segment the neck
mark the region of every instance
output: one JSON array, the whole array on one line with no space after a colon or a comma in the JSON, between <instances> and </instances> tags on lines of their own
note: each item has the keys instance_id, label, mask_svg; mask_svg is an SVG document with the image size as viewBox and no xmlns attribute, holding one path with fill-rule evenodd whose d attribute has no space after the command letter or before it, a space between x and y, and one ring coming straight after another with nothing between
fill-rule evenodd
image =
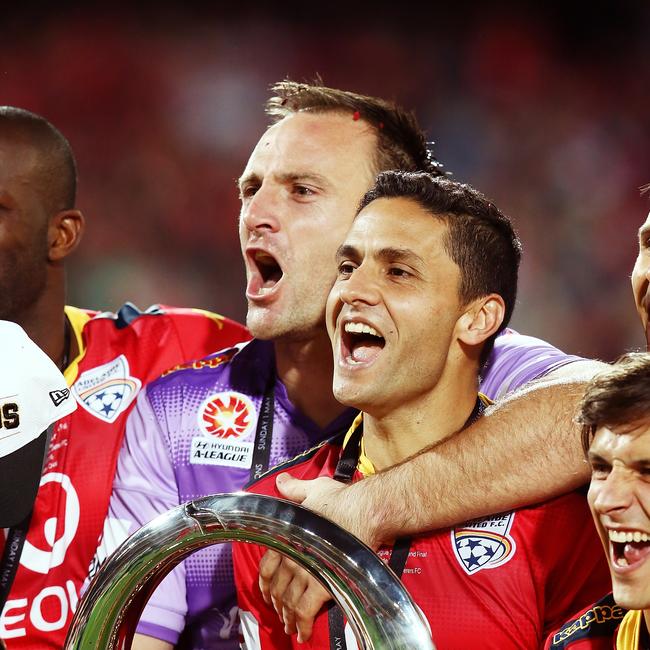
<instances>
[{"instance_id":1,"label":"neck","mask_svg":"<svg viewBox=\"0 0 650 650\"><path fill-rule=\"evenodd\" d=\"M52 360L61 370L64 358L73 359L76 355L76 341L74 336L70 336L69 343L70 349L66 350L66 338L65 334L66 320L64 312L65 300L65 284L61 276L61 281L54 282L50 275L44 290L39 298L24 312L11 319L18 323L28 335Z\"/></svg>"},{"instance_id":2,"label":"neck","mask_svg":"<svg viewBox=\"0 0 650 650\"><path fill-rule=\"evenodd\" d=\"M459 372L451 372L446 368L432 390L403 400L388 411L378 413L364 412L364 442L365 452L377 471L386 469L455 434L462 429L474 409L477 397L478 383L476 368L461 367Z\"/></svg>"},{"instance_id":3,"label":"neck","mask_svg":"<svg viewBox=\"0 0 650 650\"><path fill-rule=\"evenodd\" d=\"M289 399L301 412L322 428L346 409L332 395L332 384L333 364L331 344L324 330L308 340L294 341L279 340L274 343L278 376L285 386Z\"/></svg>"}]
</instances>

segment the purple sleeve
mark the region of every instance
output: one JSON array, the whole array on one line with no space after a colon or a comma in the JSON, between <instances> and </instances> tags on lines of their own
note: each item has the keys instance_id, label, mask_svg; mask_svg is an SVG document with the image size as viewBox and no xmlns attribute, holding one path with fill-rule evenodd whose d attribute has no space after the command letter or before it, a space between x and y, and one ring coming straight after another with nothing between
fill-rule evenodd
<instances>
[{"instance_id":1,"label":"purple sleeve","mask_svg":"<svg viewBox=\"0 0 650 650\"><path fill-rule=\"evenodd\" d=\"M493 349L483 370L480 391L493 400L501 398L531 381L542 377L566 364L582 360L582 358L574 355L568 355L544 341L533 337L522 335L507 328L502 334L497 337Z\"/></svg>"},{"instance_id":2,"label":"purple sleeve","mask_svg":"<svg viewBox=\"0 0 650 650\"><path fill-rule=\"evenodd\" d=\"M103 543L108 541L112 548L106 548L101 552L104 556L112 551L124 538L163 512L179 505L179 498L167 440L151 407L145 389L139 395L136 406L128 417L125 436L118 460L117 470L113 485ZM162 582L152 596L144 611L136 632L175 644L184 627L187 610L184 563L180 563Z\"/></svg>"}]
</instances>

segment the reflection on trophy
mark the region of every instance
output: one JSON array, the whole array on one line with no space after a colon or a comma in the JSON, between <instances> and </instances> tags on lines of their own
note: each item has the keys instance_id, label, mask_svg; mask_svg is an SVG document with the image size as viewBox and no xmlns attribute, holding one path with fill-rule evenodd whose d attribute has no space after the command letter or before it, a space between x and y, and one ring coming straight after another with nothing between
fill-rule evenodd
<instances>
[{"instance_id":1,"label":"reflection on trophy","mask_svg":"<svg viewBox=\"0 0 650 650\"><path fill-rule=\"evenodd\" d=\"M371 550L354 537L328 520L302 507L286 501L257 495L239 493L209 496L184 504L161 515L127 539L105 563L94 578L79 605L66 640L67 650L113 649L130 647L135 628L147 600L165 575L192 552L211 544L236 541L260 544L284 554L305 568L329 590L347 618L355 635L359 648L377 650L410 649L435 650L424 618L397 577Z\"/></svg>"}]
</instances>

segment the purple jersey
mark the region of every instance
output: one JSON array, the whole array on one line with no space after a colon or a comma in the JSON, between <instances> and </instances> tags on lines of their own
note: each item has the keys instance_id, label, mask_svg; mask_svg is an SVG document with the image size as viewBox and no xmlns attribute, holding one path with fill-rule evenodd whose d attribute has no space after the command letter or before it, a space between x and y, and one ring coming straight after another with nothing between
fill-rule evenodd
<instances>
[{"instance_id":1,"label":"purple jersey","mask_svg":"<svg viewBox=\"0 0 650 650\"><path fill-rule=\"evenodd\" d=\"M273 394L273 422L268 467L286 460L349 426L354 414L349 410L323 430L304 416L289 402L283 384L277 379L272 343L254 340L248 343L174 370L152 383L139 396L137 405L128 420L124 445L120 454L105 534L97 556L100 561L130 534L162 512L189 500L210 494L240 490L248 481L258 461L254 451L259 409L266 403L265 392ZM137 631L175 644L187 623L192 648L237 648L237 611L229 545L220 544L197 551L165 578L148 603ZM543 341L509 331L498 337L481 384L481 391L491 397L499 396L578 358L566 355Z\"/></svg>"}]
</instances>

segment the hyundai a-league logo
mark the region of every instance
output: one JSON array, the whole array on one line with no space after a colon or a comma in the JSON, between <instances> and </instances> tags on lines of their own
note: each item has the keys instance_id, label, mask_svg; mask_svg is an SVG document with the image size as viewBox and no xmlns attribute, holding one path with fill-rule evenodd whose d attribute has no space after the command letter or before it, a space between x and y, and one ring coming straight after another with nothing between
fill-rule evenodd
<instances>
[{"instance_id":1,"label":"hyundai a-league logo","mask_svg":"<svg viewBox=\"0 0 650 650\"><path fill-rule=\"evenodd\" d=\"M125 355L121 355L112 361L82 373L73 386L73 392L78 402L89 412L96 417L106 422L111 423L115 421L119 415L125 411L133 401L141 387L141 381L135 377L130 376L129 365Z\"/></svg>"},{"instance_id":2,"label":"hyundai a-league logo","mask_svg":"<svg viewBox=\"0 0 650 650\"><path fill-rule=\"evenodd\" d=\"M198 425L202 432L206 435L224 439L246 437L252 430L255 421L254 416L255 410L250 398L240 393L231 391L227 391L211 396L205 400L199 409L198 416Z\"/></svg>"},{"instance_id":3,"label":"hyundai a-league logo","mask_svg":"<svg viewBox=\"0 0 650 650\"><path fill-rule=\"evenodd\" d=\"M501 566L510 560L514 556L516 549L516 542L509 534L516 513L508 513L481 520L469 522L465 526L451 530L451 541L455 555L461 566L467 574L471 575L483 569L491 569Z\"/></svg>"}]
</instances>

